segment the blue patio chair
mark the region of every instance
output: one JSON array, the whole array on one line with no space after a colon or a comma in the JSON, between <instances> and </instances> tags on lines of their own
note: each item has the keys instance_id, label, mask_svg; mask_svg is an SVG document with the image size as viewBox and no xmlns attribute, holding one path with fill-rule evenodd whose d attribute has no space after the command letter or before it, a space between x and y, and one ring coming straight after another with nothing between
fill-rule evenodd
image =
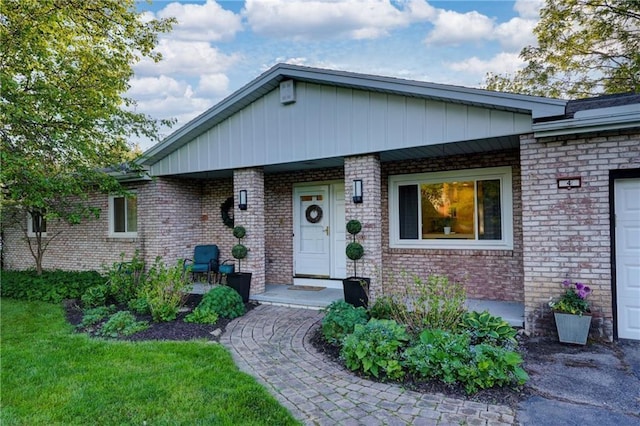
<instances>
[{"instance_id":1,"label":"blue patio chair","mask_svg":"<svg viewBox=\"0 0 640 426\"><path fill-rule=\"evenodd\" d=\"M192 274L192 278L197 274L206 274L208 284L212 283L212 277L217 275L219 271L219 249L217 245L199 245L194 247L194 254L193 259L185 259L183 264L185 269L189 268Z\"/></svg>"}]
</instances>

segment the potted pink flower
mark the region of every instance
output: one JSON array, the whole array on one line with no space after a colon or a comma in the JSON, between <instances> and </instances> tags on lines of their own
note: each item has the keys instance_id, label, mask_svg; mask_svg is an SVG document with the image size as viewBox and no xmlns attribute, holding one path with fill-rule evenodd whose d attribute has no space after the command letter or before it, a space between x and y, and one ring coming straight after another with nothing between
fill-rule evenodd
<instances>
[{"instance_id":1,"label":"potted pink flower","mask_svg":"<svg viewBox=\"0 0 640 426\"><path fill-rule=\"evenodd\" d=\"M587 339L591 322L590 305L586 298L593 292L588 285L578 282L573 283L569 280L564 280L562 284L565 290L562 296L556 300L549 300L549 306L553 311L560 342L567 343L580 344L585 345Z\"/></svg>"}]
</instances>

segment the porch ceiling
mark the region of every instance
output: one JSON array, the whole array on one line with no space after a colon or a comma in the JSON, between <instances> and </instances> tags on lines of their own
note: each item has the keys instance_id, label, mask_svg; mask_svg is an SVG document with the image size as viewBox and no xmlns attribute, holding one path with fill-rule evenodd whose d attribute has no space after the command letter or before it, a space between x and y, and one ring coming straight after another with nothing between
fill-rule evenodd
<instances>
[{"instance_id":1,"label":"porch ceiling","mask_svg":"<svg viewBox=\"0 0 640 426\"><path fill-rule=\"evenodd\" d=\"M401 161L415 159L445 157L443 156L464 155L485 152L514 149L519 148L519 136L507 136L503 137L459 142L385 151L379 153L381 162ZM263 166L265 174L343 167L344 163L343 157L334 157L295 162ZM233 169L223 169L225 170L204 171L174 176L176 177L198 179L206 179L229 178L233 177Z\"/></svg>"}]
</instances>

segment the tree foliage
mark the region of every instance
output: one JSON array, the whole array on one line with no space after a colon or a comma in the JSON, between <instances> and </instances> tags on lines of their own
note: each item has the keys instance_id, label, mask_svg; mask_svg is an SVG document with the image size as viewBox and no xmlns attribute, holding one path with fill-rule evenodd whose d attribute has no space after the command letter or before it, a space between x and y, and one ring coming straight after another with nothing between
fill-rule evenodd
<instances>
[{"instance_id":1,"label":"tree foliage","mask_svg":"<svg viewBox=\"0 0 640 426\"><path fill-rule=\"evenodd\" d=\"M136 134L157 139L158 123L150 117L135 111L135 101L124 96L133 73L132 65L146 56L156 61L162 59L154 50L158 33L170 30L173 20L146 20L135 10L135 0L3 0L0 4L0 120L1 158L0 178L3 221L7 218L7 207L16 212L15 217L26 223L26 212L51 220L58 217L72 224L100 212L85 203L87 191L113 191L119 188L118 183L103 170L107 167L123 163L129 152L129 139ZM38 231L34 248L27 238L38 270L46 244Z\"/></svg>"},{"instance_id":2,"label":"tree foliage","mask_svg":"<svg viewBox=\"0 0 640 426\"><path fill-rule=\"evenodd\" d=\"M526 46L519 55L527 65L513 75L487 74L486 87L491 90L495 90L562 98L580 98L605 94L640 92L640 0L547 0L541 11L541 18L534 30L539 46Z\"/></svg>"}]
</instances>

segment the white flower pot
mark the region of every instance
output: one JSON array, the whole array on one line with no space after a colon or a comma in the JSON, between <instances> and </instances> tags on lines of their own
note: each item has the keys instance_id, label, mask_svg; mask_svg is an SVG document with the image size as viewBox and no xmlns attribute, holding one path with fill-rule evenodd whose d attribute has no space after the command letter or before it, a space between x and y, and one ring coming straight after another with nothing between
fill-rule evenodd
<instances>
[{"instance_id":1,"label":"white flower pot","mask_svg":"<svg viewBox=\"0 0 640 426\"><path fill-rule=\"evenodd\" d=\"M449 235L451 232L451 227L444 227L444 233L445 235Z\"/></svg>"}]
</instances>

